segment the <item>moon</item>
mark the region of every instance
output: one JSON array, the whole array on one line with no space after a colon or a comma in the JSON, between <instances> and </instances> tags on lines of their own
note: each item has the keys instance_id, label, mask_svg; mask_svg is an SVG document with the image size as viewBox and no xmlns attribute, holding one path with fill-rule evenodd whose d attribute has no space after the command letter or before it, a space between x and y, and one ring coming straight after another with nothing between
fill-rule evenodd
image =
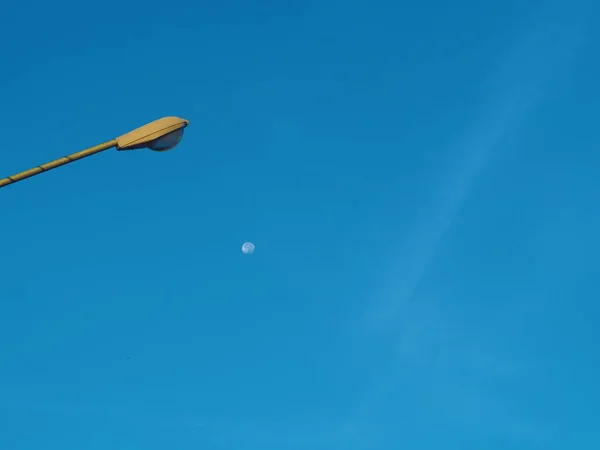
<instances>
[{"instance_id":1,"label":"moon","mask_svg":"<svg viewBox=\"0 0 600 450\"><path fill-rule=\"evenodd\" d=\"M249 254L253 253L255 249L255 245L253 243L249 242L245 242L242 246L242 248L241 249L244 254Z\"/></svg>"}]
</instances>

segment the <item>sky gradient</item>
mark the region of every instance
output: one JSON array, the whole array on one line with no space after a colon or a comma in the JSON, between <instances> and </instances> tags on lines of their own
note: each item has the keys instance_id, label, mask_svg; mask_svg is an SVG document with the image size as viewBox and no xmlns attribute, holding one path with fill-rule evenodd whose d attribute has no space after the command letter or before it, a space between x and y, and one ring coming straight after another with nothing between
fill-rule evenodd
<instances>
[{"instance_id":1,"label":"sky gradient","mask_svg":"<svg viewBox=\"0 0 600 450\"><path fill-rule=\"evenodd\" d=\"M5 136L0 156L3 177L104 141L161 116L176 115L191 120L180 146L168 153L110 151L2 189L0 195L2 226L0 277L0 449L5 450L158 450L167 449L264 450L530 450L596 449L600 447L600 331L600 241L598 121L600 110L600 7L591 1L425 1L177 2L33 2L6 5L0 15L1 56L8 69L0 72L0 126ZM245 240L257 245L252 256L240 252Z\"/></svg>"}]
</instances>

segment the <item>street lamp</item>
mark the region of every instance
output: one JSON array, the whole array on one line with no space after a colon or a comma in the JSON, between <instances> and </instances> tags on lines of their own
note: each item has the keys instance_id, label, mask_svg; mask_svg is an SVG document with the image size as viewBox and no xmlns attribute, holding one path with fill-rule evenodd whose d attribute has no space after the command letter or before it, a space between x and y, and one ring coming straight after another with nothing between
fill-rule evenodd
<instances>
[{"instance_id":1,"label":"street lamp","mask_svg":"<svg viewBox=\"0 0 600 450\"><path fill-rule=\"evenodd\" d=\"M176 117L165 117L147 124L115 139L41 165L6 178L0 179L0 188L4 187L22 180L101 152L113 148L115 148L120 151L146 148L160 152L169 150L175 147L179 142L183 135L184 128L188 126L189 121Z\"/></svg>"}]
</instances>

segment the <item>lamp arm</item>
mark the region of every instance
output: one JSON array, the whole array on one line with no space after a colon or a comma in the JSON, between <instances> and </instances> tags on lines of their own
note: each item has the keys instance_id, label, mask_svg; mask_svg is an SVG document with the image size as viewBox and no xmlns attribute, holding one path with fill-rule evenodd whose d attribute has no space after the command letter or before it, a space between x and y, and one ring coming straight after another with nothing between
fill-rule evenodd
<instances>
[{"instance_id":1,"label":"lamp arm","mask_svg":"<svg viewBox=\"0 0 600 450\"><path fill-rule=\"evenodd\" d=\"M113 148L117 146L117 140L115 139L95 146L63 157L16 174L6 178L0 179L0 188L4 187L25 179L70 163L98 153Z\"/></svg>"}]
</instances>

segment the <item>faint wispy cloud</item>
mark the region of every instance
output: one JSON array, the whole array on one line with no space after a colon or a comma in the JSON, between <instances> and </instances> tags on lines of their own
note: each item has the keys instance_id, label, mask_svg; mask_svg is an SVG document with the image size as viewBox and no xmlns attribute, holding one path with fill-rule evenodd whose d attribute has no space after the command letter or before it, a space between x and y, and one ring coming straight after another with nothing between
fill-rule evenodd
<instances>
[{"instance_id":1,"label":"faint wispy cloud","mask_svg":"<svg viewBox=\"0 0 600 450\"><path fill-rule=\"evenodd\" d=\"M523 369L511 361L506 361L483 348L468 342L459 342L452 324L442 314L436 299L417 299L416 295L445 235L451 227L467 197L486 167L501 149L505 140L516 136L538 104L562 75L566 75L580 47L585 41L587 3L581 7L558 5L549 7L535 26L506 58L502 59L485 85L489 93L479 121L468 130L460 141L451 145L452 153L461 158L448 176L449 181L439 186L438 203L428 216L423 218L413 233L409 235L398 254L404 255L390 268L387 285L376 296L379 303L368 310L366 319L369 329L386 334L397 342L394 368L387 373L376 373L359 406L358 416L365 420L381 401L396 389L400 372L412 364L421 365L421 374L429 372L432 382L449 390L440 393L435 406L440 409L449 408L443 420L465 428L477 426L480 431L492 435L500 430L516 439L539 441L551 438L550 428L514 414L508 399L498 396L492 387L486 385L484 380L518 377Z\"/></svg>"},{"instance_id":2,"label":"faint wispy cloud","mask_svg":"<svg viewBox=\"0 0 600 450\"><path fill-rule=\"evenodd\" d=\"M571 11L570 15L551 10L540 21L508 56L500 60L496 70L484 84L485 90L489 95L482 110L481 119L470 128L459 141L449 145L452 154L456 155L456 165L448 175L448 181L439 186L437 196L438 202L428 216L422 218L414 232L407 237L398 254L405 255L390 270L390 285L377 297L385 300L369 313L367 319L374 327L383 326L397 317L401 309L417 290L429 266L433 261L445 234L453 223L470 191L475 185L479 176L496 152L501 151L505 140L517 134L524 125L529 115L536 105L569 66L569 61L575 57L585 34L585 28L581 23L581 14ZM573 20L567 20L571 16L575 16Z\"/></svg>"}]
</instances>

